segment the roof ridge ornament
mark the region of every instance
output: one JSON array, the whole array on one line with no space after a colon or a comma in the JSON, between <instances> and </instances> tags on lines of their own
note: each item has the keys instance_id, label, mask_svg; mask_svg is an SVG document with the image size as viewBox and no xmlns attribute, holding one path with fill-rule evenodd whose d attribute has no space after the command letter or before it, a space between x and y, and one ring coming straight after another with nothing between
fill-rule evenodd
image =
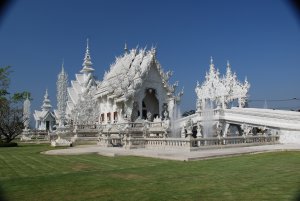
<instances>
[{"instance_id":1,"label":"roof ridge ornament","mask_svg":"<svg viewBox=\"0 0 300 201\"><path fill-rule=\"evenodd\" d=\"M229 60L227 60L227 67L230 68L231 67L230 64Z\"/></svg>"},{"instance_id":2,"label":"roof ridge ornament","mask_svg":"<svg viewBox=\"0 0 300 201\"><path fill-rule=\"evenodd\" d=\"M215 70L213 61L213 57L211 55L210 62L210 72L214 72Z\"/></svg>"},{"instance_id":3,"label":"roof ridge ornament","mask_svg":"<svg viewBox=\"0 0 300 201\"><path fill-rule=\"evenodd\" d=\"M232 76L232 72L231 67L229 60L227 60L226 76L228 77L229 76Z\"/></svg>"},{"instance_id":4,"label":"roof ridge ornament","mask_svg":"<svg viewBox=\"0 0 300 201\"><path fill-rule=\"evenodd\" d=\"M127 53L129 52L127 47L127 43L125 42L124 48L124 52Z\"/></svg>"},{"instance_id":5,"label":"roof ridge ornament","mask_svg":"<svg viewBox=\"0 0 300 201\"><path fill-rule=\"evenodd\" d=\"M89 50L89 38L87 38L87 47L86 48L88 52Z\"/></svg>"},{"instance_id":6,"label":"roof ridge ornament","mask_svg":"<svg viewBox=\"0 0 300 201\"><path fill-rule=\"evenodd\" d=\"M62 67L61 72L64 73L64 57L62 60Z\"/></svg>"},{"instance_id":7,"label":"roof ridge ornament","mask_svg":"<svg viewBox=\"0 0 300 201\"><path fill-rule=\"evenodd\" d=\"M48 97L48 91L47 87L45 93L44 98L47 99L48 99L49 95Z\"/></svg>"}]
</instances>

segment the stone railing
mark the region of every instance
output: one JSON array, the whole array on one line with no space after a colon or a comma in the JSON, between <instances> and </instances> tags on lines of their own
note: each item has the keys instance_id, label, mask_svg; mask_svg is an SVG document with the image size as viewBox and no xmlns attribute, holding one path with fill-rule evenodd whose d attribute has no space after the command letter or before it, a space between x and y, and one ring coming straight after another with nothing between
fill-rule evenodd
<instances>
[{"instance_id":1,"label":"stone railing","mask_svg":"<svg viewBox=\"0 0 300 201\"><path fill-rule=\"evenodd\" d=\"M132 137L135 135L125 135L103 134L99 139L99 146L116 146L123 147L127 149L138 148L161 149L181 149L185 150L186 149L190 150L199 148L204 147L233 146L243 146L249 144L271 144L278 143L279 139L279 135L271 135L267 136L263 135L259 136L247 136L225 137L198 138L194 138L190 136L186 138L170 138L162 137L164 138L136 137Z\"/></svg>"},{"instance_id":2,"label":"stone railing","mask_svg":"<svg viewBox=\"0 0 300 201\"><path fill-rule=\"evenodd\" d=\"M148 148L162 149L167 148L182 148L186 147L187 148L191 147L191 142L189 139L179 138L146 138L145 141L145 147Z\"/></svg>"},{"instance_id":3,"label":"stone railing","mask_svg":"<svg viewBox=\"0 0 300 201\"><path fill-rule=\"evenodd\" d=\"M269 144L278 143L279 139L279 135L271 135L267 136L261 135L263 136L247 136L225 137L199 138L192 138L194 137L186 138L129 138L125 139L125 144L128 146L124 146L125 148L133 145L153 149L189 149L187 150L195 149L203 147L224 146L242 146L248 144Z\"/></svg>"},{"instance_id":4,"label":"stone railing","mask_svg":"<svg viewBox=\"0 0 300 201\"><path fill-rule=\"evenodd\" d=\"M22 133L19 137L21 141L26 142L38 142L36 143L43 142L48 142L50 138L50 134L49 131L43 130L31 130L29 131L25 132L27 133Z\"/></svg>"},{"instance_id":5,"label":"stone railing","mask_svg":"<svg viewBox=\"0 0 300 201\"><path fill-rule=\"evenodd\" d=\"M121 123L105 124L99 124L98 127L103 129L118 128L126 128L124 127L133 128L139 128L144 126L143 123L129 122L124 122L126 123Z\"/></svg>"},{"instance_id":6,"label":"stone railing","mask_svg":"<svg viewBox=\"0 0 300 201\"><path fill-rule=\"evenodd\" d=\"M98 127L98 125L96 124L91 124L85 125L79 124L81 125L75 125L75 128L79 130L91 130L99 128Z\"/></svg>"},{"instance_id":7,"label":"stone railing","mask_svg":"<svg viewBox=\"0 0 300 201\"><path fill-rule=\"evenodd\" d=\"M148 122L150 128L151 127L163 127L164 126L162 121L158 122Z\"/></svg>"},{"instance_id":8,"label":"stone railing","mask_svg":"<svg viewBox=\"0 0 300 201\"><path fill-rule=\"evenodd\" d=\"M216 116L221 114L221 109L211 109L213 110L209 110L199 111L198 113L201 117L206 116L211 116L209 115Z\"/></svg>"},{"instance_id":9,"label":"stone railing","mask_svg":"<svg viewBox=\"0 0 300 201\"><path fill-rule=\"evenodd\" d=\"M233 145L252 144L261 144L278 143L279 139L279 135L267 135L269 136L263 135L259 135L261 136L241 136L227 137L223 137L203 138L195 138L191 140L195 142L194 144L193 142L193 146L201 147L204 146L214 146L229 145Z\"/></svg>"}]
</instances>

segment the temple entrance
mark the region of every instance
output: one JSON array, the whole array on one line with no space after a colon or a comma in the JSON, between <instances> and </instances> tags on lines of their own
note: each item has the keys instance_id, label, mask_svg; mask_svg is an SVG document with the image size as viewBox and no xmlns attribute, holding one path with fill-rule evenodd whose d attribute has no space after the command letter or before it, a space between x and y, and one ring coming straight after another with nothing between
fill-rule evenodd
<instances>
[{"instance_id":1,"label":"temple entrance","mask_svg":"<svg viewBox=\"0 0 300 201\"><path fill-rule=\"evenodd\" d=\"M50 125L50 121L46 121L46 131L49 131Z\"/></svg>"},{"instance_id":2,"label":"temple entrance","mask_svg":"<svg viewBox=\"0 0 300 201\"><path fill-rule=\"evenodd\" d=\"M159 116L159 102L157 98L156 97L156 93L155 89L150 88L145 90L145 96L142 102L142 117L143 119L147 119L149 113L151 113L151 121L158 116Z\"/></svg>"}]
</instances>

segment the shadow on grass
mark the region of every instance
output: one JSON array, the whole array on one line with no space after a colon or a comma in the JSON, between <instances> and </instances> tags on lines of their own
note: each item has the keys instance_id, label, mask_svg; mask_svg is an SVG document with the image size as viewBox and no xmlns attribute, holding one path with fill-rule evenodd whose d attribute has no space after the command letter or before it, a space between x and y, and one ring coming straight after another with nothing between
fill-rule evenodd
<instances>
[{"instance_id":1,"label":"shadow on grass","mask_svg":"<svg viewBox=\"0 0 300 201\"><path fill-rule=\"evenodd\" d=\"M300 201L300 187L295 197L294 201Z\"/></svg>"},{"instance_id":2,"label":"shadow on grass","mask_svg":"<svg viewBox=\"0 0 300 201\"><path fill-rule=\"evenodd\" d=\"M6 198L5 194L1 186L0 187L0 201L8 201Z\"/></svg>"}]
</instances>

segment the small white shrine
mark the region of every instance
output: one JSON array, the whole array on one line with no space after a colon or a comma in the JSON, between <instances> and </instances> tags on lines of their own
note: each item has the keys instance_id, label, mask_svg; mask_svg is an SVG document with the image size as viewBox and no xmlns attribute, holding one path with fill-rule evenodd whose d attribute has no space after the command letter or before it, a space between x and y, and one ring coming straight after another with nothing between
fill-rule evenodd
<instances>
[{"instance_id":1,"label":"small white shrine","mask_svg":"<svg viewBox=\"0 0 300 201\"><path fill-rule=\"evenodd\" d=\"M56 121L55 118L54 112L51 111L52 106L51 106L48 94L48 91L46 90L44 97L42 108L42 111L39 111L35 110L33 115L36 122L35 127L36 130L47 131L52 131Z\"/></svg>"}]
</instances>

